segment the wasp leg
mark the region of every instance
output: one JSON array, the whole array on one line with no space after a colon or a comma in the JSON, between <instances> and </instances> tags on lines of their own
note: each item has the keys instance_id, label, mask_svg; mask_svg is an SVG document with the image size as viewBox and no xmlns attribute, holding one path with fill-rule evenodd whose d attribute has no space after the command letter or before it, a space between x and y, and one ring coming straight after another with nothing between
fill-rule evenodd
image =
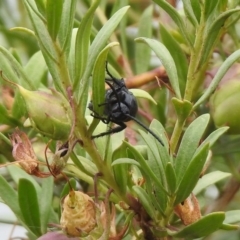
<instances>
[{"instance_id":1,"label":"wasp leg","mask_svg":"<svg viewBox=\"0 0 240 240\"><path fill-rule=\"evenodd\" d=\"M93 134L92 139L108 135L119 132L125 129L126 128L126 124L122 122L120 122L116 123L116 124L120 125L107 131L99 134L98 135L94 135Z\"/></svg>"}]
</instances>

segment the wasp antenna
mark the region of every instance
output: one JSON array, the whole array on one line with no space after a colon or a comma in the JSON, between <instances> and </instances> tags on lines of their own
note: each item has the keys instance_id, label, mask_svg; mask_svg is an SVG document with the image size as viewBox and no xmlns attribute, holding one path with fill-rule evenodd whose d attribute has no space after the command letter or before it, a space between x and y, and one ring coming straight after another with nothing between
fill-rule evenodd
<instances>
[{"instance_id":1,"label":"wasp antenna","mask_svg":"<svg viewBox=\"0 0 240 240\"><path fill-rule=\"evenodd\" d=\"M109 76L110 76L110 80L109 78L105 78L106 81L111 81L118 85L119 85L119 79L118 79L111 74L108 68L108 63L106 60L106 71Z\"/></svg>"},{"instance_id":2,"label":"wasp antenna","mask_svg":"<svg viewBox=\"0 0 240 240\"><path fill-rule=\"evenodd\" d=\"M136 122L147 131L163 146L164 146L164 144L160 138L151 130L147 127L141 122L136 118L128 114L124 114Z\"/></svg>"}]
</instances>

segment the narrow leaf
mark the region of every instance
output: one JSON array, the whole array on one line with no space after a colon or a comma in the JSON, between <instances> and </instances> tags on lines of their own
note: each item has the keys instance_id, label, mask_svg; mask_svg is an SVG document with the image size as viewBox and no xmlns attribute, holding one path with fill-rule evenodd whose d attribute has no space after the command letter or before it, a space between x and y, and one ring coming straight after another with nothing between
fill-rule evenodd
<instances>
[{"instance_id":1,"label":"narrow leaf","mask_svg":"<svg viewBox=\"0 0 240 240\"><path fill-rule=\"evenodd\" d=\"M207 2L205 1L204 7L204 11L205 19L208 19L209 15L213 12L216 7L218 6L219 0L215 0L217 1L211 1Z\"/></svg>"},{"instance_id":2,"label":"narrow leaf","mask_svg":"<svg viewBox=\"0 0 240 240\"><path fill-rule=\"evenodd\" d=\"M27 64L24 68L24 70L26 74L31 81L32 85L34 85L34 89L38 89L40 86L41 82L46 75L48 70L47 67L46 63L41 52L42 51L39 51L33 55L30 59Z\"/></svg>"},{"instance_id":3,"label":"narrow leaf","mask_svg":"<svg viewBox=\"0 0 240 240\"><path fill-rule=\"evenodd\" d=\"M220 228L224 220L225 216L224 212L214 212L203 217L198 221L184 228L178 232L175 233L173 232L168 231L169 235L170 235L177 238L183 238L194 239L202 237L207 236L214 232Z\"/></svg>"},{"instance_id":4,"label":"narrow leaf","mask_svg":"<svg viewBox=\"0 0 240 240\"><path fill-rule=\"evenodd\" d=\"M35 34L39 42L39 45L41 49L43 55L48 66L48 68L53 78L54 82L55 85L58 91L65 94L65 90L63 87L62 82L60 82L61 78L60 74L56 65L56 64L60 64L58 62L58 54L52 40L50 35L46 27L46 21L43 17L39 15L34 0L25 0L24 2L27 10L34 29Z\"/></svg>"},{"instance_id":5,"label":"narrow leaf","mask_svg":"<svg viewBox=\"0 0 240 240\"><path fill-rule=\"evenodd\" d=\"M209 147L207 144L206 146L202 148L202 149L191 161L188 167L184 173L181 174L184 174L177 190L176 198L174 204L176 205L182 202L183 201L190 195L198 181L203 168L207 158Z\"/></svg>"},{"instance_id":6,"label":"narrow leaf","mask_svg":"<svg viewBox=\"0 0 240 240\"><path fill-rule=\"evenodd\" d=\"M182 139L175 161L175 167L177 178L178 184L180 180L181 180L184 175L187 168L199 144L203 134L207 126L210 119L210 118L209 114L204 114L199 117L192 122L188 127Z\"/></svg>"},{"instance_id":7,"label":"narrow leaf","mask_svg":"<svg viewBox=\"0 0 240 240\"><path fill-rule=\"evenodd\" d=\"M214 184L222 180L231 176L231 173L223 172L219 171L216 171L206 174L202 177L199 180L193 191L194 194L196 195L209 186Z\"/></svg>"},{"instance_id":8,"label":"narrow leaf","mask_svg":"<svg viewBox=\"0 0 240 240\"><path fill-rule=\"evenodd\" d=\"M88 53L90 41L90 36L92 27L92 23L94 15L94 13L100 2L100 0L95 0L84 16L79 26L76 39L75 52L75 77L73 89L75 89L76 85L80 83L79 82L85 70L87 64L88 58Z\"/></svg>"},{"instance_id":9,"label":"narrow leaf","mask_svg":"<svg viewBox=\"0 0 240 240\"><path fill-rule=\"evenodd\" d=\"M156 213L154 208L151 203L151 199L150 197L144 189L139 186L133 186L132 188L133 190L136 194L138 198L138 199L143 206L146 211L153 220L155 220L156 217L155 214Z\"/></svg>"},{"instance_id":10,"label":"narrow leaf","mask_svg":"<svg viewBox=\"0 0 240 240\"><path fill-rule=\"evenodd\" d=\"M37 193L39 193L41 192L41 188L39 184L33 177L34 176L32 176L27 173L22 169L18 166L14 165L11 165L7 166L8 171L12 178L15 183L18 184L18 182L19 182L21 178L27 179L29 181L33 184L35 189L36 189Z\"/></svg>"},{"instance_id":11,"label":"narrow leaf","mask_svg":"<svg viewBox=\"0 0 240 240\"><path fill-rule=\"evenodd\" d=\"M222 27L227 19L229 17L233 14L239 12L240 10L240 8L236 8L238 9L233 9L226 11L218 16L216 20L212 23L208 30L207 32L206 30L205 36L203 41L205 42L204 47L204 48L202 51L203 54L202 55L199 65L200 66L206 62L208 57L211 52L212 54L212 49L214 46L221 32Z\"/></svg>"},{"instance_id":12,"label":"narrow leaf","mask_svg":"<svg viewBox=\"0 0 240 240\"><path fill-rule=\"evenodd\" d=\"M168 186L169 193L173 195L175 193L176 187L176 174L172 164L169 162L166 167L166 178Z\"/></svg>"},{"instance_id":13,"label":"narrow leaf","mask_svg":"<svg viewBox=\"0 0 240 240\"><path fill-rule=\"evenodd\" d=\"M129 89L129 91L133 93L133 95L137 98L143 98L149 100L154 104L157 105L157 103L149 93L141 89Z\"/></svg>"},{"instance_id":14,"label":"narrow leaf","mask_svg":"<svg viewBox=\"0 0 240 240\"><path fill-rule=\"evenodd\" d=\"M163 44L164 44L170 53L174 60L177 70L180 88L181 93L182 95L184 94L187 76L188 68L188 61L186 55L178 43L173 37L162 24L160 27L160 33Z\"/></svg>"},{"instance_id":15,"label":"narrow leaf","mask_svg":"<svg viewBox=\"0 0 240 240\"><path fill-rule=\"evenodd\" d=\"M63 4L61 21L59 30L58 34L58 38L62 51L68 59L69 55L70 46L71 44L72 32L75 18L76 6L77 0L65 1L67 0L65 0ZM75 59L72 60L75 62Z\"/></svg>"},{"instance_id":16,"label":"narrow leaf","mask_svg":"<svg viewBox=\"0 0 240 240\"><path fill-rule=\"evenodd\" d=\"M62 13L63 9L63 4L64 0L47 0L46 6L46 10L47 24L48 30L54 42L55 40L56 42L56 37L57 37L60 26Z\"/></svg>"},{"instance_id":17,"label":"narrow leaf","mask_svg":"<svg viewBox=\"0 0 240 240\"><path fill-rule=\"evenodd\" d=\"M201 9L199 0L191 0L192 9L193 9L195 15L198 22L200 22L201 14Z\"/></svg>"},{"instance_id":18,"label":"narrow leaf","mask_svg":"<svg viewBox=\"0 0 240 240\"><path fill-rule=\"evenodd\" d=\"M194 27L197 27L198 26L198 22L196 17L192 8L191 1L192 0L182 0L184 9L184 11L188 19L190 20Z\"/></svg>"},{"instance_id":19,"label":"narrow leaf","mask_svg":"<svg viewBox=\"0 0 240 240\"><path fill-rule=\"evenodd\" d=\"M26 87L32 90L35 90L34 86L28 78L24 71L22 66L19 63L12 55L8 50L1 46L0 47L0 66L4 76L5 76L11 81L20 84L24 87ZM20 79L16 74L20 75L21 78Z\"/></svg>"},{"instance_id":20,"label":"narrow leaf","mask_svg":"<svg viewBox=\"0 0 240 240\"><path fill-rule=\"evenodd\" d=\"M193 109L195 109L208 98L209 98L212 93L214 92L217 87L219 83L222 79L223 77L229 69L240 57L240 50L237 50L228 57L220 67L218 71L214 77L211 83L207 89L197 102L194 104Z\"/></svg>"},{"instance_id":21,"label":"narrow leaf","mask_svg":"<svg viewBox=\"0 0 240 240\"><path fill-rule=\"evenodd\" d=\"M166 47L161 43L153 39L143 38L138 38L134 41L146 43L156 54L157 56L161 61L166 70L167 73L172 87L177 97L177 98L181 99L181 95L180 91L178 78L176 66L174 61L171 55Z\"/></svg>"},{"instance_id":22,"label":"narrow leaf","mask_svg":"<svg viewBox=\"0 0 240 240\"><path fill-rule=\"evenodd\" d=\"M3 201L3 202L9 206L9 207L13 212L18 219L22 221L23 220L23 216L22 216L18 201L18 196L16 190L14 190L12 186L4 179L2 175L0 175L0 197Z\"/></svg>"},{"instance_id":23,"label":"narrow leaf","mask_svg":"<svg viewBox=\"0 0 240 240\"><path fill-rule=\"evenodd\" d=\"M19 181L18 194L19 206L20 206L24 221L29 228L35 235L40 236L41 236L41 225L39 209L39 205L36 190L33 185L29 180L25 179L20 179Z\"/></svg>"},{"instance_id":24,"label":"narrow leaf","mask_svg":"<svg viewBox=\"0 0 240 240\"><path fill-rule=\"evenodd\" d=\"M40 194L38 199L39 199L40 214L41 224L41 233L43 234L47 232L48 222L49 224L49 219L52 208L52 201L53 193L54 181L53 177L49 177L42 180L42 189L41 194Z\"/></svg>"},{"instance_id":25,"label":"narrow leaf","mask_svg":"<svg viewBox=\"0 0 240 240\"><path fill-rule=\"evenodd\" d=\"M233 211L229 211L225 212L226 217L225 218L224 223L227 224L231 224L240 222L240 210L231 210Z\"/></svg>"},{"instance_id":26,"label":"narrow leaf","mask_svg":"<svg viewBox=\"0 0 240 240\"><path fill-rule=\"evenodd\" d=\"M127 190L127 186L129 177L130 177L129 172L129 165L127 164L117 164L119 165L114 165L113 169L114 173L114 177L117 183L123 194L125 194ZM112 157L112 162L114 163L116 160L125 158L127 154L126 149L127 148L125 144L124 143L114 151Z\"/></svg>"},{"instance_id":27,"label":"narrow leaf","mask_svg":"<svg viewBox=\"0 0 240 240\"><path fill-rule=\"evenodd\" d=\"M147 71L148 69L149 64L151 55L150 49L146 46L142 44L136 44L135 55L136 60L135 62L136 74L139 74ZM140 37L144 37L151 38L152 36L152 17L153 7L151 4L149 7L145 9L140 18L139 23L138 33L137 36Z\"/></svg>"},{"instance_id":28,"label":"narrow leaf","mask_svg":"<svg viewBox=\"0 0 240 240\"><path fill-rule=\"evenodd\" d=\"M111 47L113 47L119 45L119 43L115 42L111 42L113 43L108 44L99 54L94 65L93 72L93 76L92 89L93 93L92 94L92 99L93 107L94 111L98 113L100 116L103 115L104 108L103 107L99 107L100 104L104 103L105 99L105 69L108 53Z\"/></svg>"},{"instance_id":29,"label":"narrow leaf","mask_svg":"<svg viewBox=\"0 0 240 240\"><path fill-rule=\"evenodd\" d=\"M166 193L167 193L159 179L156 176L149 166L146 161L138 151L132 146L127 142L125 140L124 143L128 148L130 152L134 155L135 159L137 159L140 165L141 165L141 169L144 174L145 175L149 176L153 182L157 185Z\"/></svg>"},{"instance_id":30,"label":"narrow leaf","mask_svg":"<svg viewBox=\"0 0 240 240\"><path fill-rule=\"evenodd\" d=\"M189 39L189 34L187 29L183 21L183 19L174 7L171 6L167 1L163 0L152 0L156 3L162 8L166 11L173 20L176 23L185 39L188 43L190 47L194 45L193 44L190 38Z\"/></svg>"},{"instance_id":31,"label":"narrow leaf","mask_svg":"<svg viewBox=\"0 0 240 240\"><path fill-rule=\"evenodd\" d=\"M140 165L136 160L128 158L121 158L114 160L111 165L111 166L115 166L121 164L128 164L135 165L140 167Z\"/></svg>"}]
</instances>

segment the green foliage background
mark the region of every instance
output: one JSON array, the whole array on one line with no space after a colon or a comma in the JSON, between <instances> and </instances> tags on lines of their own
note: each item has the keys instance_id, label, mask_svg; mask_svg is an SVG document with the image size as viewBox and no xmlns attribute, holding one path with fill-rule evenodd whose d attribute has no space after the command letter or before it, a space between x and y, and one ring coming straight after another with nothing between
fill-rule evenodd
<instances>
[{"instance_id":1,"label":"green foliage background","mask_svg":"<svg viewBox=\"0 0 240 240\"><path fill-rule=\"evenodd\" d=\"M230 87L225 91L224 85L231 86L233 80L238 80L240 51L239 46L239 1L235 0L198 1L182 0L183 8L178 9L165 0L141 1L71 0L27 0L17 1L12 6L10 1L2 0L0 8L0 68L4 77L1 81L0 124L0 159L2 163L15 161L11 155L12 147L8 137L17 126L29 135L39 161L45 163L44 150L49 140L53 140L49 146L51 165L78 181L83 191L89 193L96 187L94 176L100 172L97 186L99 197L103 200L109 188L114 190L109 200L117 207L117 228L128 226L124 239L173 239L177 238L192 239L223 239L227 237L238 239L239 232L237 224L240 220L239 203L239 151L240 137L238 105L240 94L236 87ZM48 231L49 223L59 224L61 198L67 194L65 179L55 182L53 177L37 179L16 166L8 166L6 175L0 176L0 193L1 201L7 204L17 216L19 223L26 228L30 239L36 239ZM94 109L102 116L104 110L98 105L104 102L105 86L105 64L108 60L110 71L114 76L126 76L126 84L138 98L140 111L137 117L164 141L163 147L151 135L139 129L137 134L138 125L131 123L126 131L92 141L91 135L106 131L106 126L97 119L92 119L87 106L91 96ZM20 89L14 84L31 91L55 89L62 98L70 103L65 112L64 121L54 110L63 105L49 101L46 108L52 109L52 115L41 125L37 124ZM197 196L203 218L185 227L173 211L178 204L183 204L192 192ZM70 146L67 156L63 157L56 154L58 140L63 142L67 140ZM98 239L109 239L107 235L110 225L98 235ZM217 196L208 195L209 185L216 190ZM24 122L29 116L33 126L27 128ZM160 88L155 76L165 83ZM38 109L37 118L42 111L46 116L45 108ZM123 208L119 202L124 202L130 209ZM37 97L30 102L41 101L41 97ZM9 79L14 85L7 82L5 78ZM74 145L77 139L81 144ZM61 135L66 129L67 135ZM203 172L208 164L208 170Z\"/></svg>"}]
</instances>

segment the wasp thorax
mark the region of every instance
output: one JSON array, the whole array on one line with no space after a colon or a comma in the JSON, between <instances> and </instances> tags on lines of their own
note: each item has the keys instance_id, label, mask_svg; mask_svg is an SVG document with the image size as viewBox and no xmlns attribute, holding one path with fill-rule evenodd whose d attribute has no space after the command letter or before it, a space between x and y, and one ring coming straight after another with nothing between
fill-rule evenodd
<instances>
[{"instance_id":1,"label":"wasp thorax","mask_svg":"<svg viewBox=\"0 0 240 240\"><path fill-rule=\"evenodd\" d=\"M38 161L33 149L30 141L25 133L21 131L17 128L10 137L11 142L13 146L12 154L14 159L15 159L19 164L28 174L35 175L39 172L38 165Z\"/></svg>"},{"instance_id":2,"label":"wasp thorax","mask_svg":"<svg viewBox=\"0 0 240 240\"><path fill-rule=\"evenodd\" d=\"M96 227L96 208L95 204L91 198L87 195L81 192L77 191L72 191L63 199L62 208L62 213L60 223L62 227L67 234L71 236L77 236L81 237L86 236Z\"/></svg>"},{"instance_id":3,"label":"wasp thorax","mask_svg":"<svg viewBox=\"0 0 240 240\"><path fill-rule=\"evenodd\" d=\"M39 91L30 91L18 85L19 90L21 94L25 101L27 110L31 124L36 130L49 137L56 140L63 140L68 138L70 133L72 120L72 111L69 103L65 97L55 90L51 89L51 92Z\"/></svg>"}]
</instances>

